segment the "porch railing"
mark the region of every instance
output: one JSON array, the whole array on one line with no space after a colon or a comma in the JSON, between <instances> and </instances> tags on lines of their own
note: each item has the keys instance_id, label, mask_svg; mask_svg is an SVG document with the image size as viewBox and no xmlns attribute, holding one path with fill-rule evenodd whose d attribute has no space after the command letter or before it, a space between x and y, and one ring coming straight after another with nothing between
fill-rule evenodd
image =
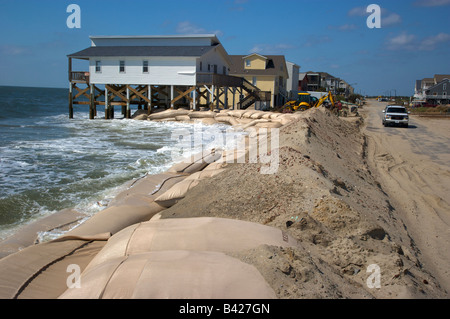
<instances>
[{"instance_id":1,"label":"porch railing","mask_svg":"<svg viewBox=\"0 0 450 319\"><path fill-rule=\"evenodd\" d=\"M88 72L70 72L69 75L69 81L74 82L82 82L89 83L90 79L90 73Z\"/></svg>"}]
</instances>

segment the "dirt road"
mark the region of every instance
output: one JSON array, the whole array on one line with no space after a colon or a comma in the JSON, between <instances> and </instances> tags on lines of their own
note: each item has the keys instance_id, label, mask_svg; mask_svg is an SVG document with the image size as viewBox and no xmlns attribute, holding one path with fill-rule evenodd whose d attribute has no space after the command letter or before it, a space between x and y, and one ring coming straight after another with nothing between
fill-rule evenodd
<instances>
[{"instance_id":1,"label":"dirt road","mask_svg":"<svg viewBox=\"0 0 450 319\"><path fill-rule=\"evenodd\" d=\"M425 118L411 115L409 128L383 127L382 122L382 111L388 103L372 101L361 112L365 120L364 132L368 139L368 159L372 172L392 199L392 203L407 227L412 241L419 251L421 256L422 266L430 270L440 282L441 286L450 291L450 119Z\"/></svg>"}]
</instances>

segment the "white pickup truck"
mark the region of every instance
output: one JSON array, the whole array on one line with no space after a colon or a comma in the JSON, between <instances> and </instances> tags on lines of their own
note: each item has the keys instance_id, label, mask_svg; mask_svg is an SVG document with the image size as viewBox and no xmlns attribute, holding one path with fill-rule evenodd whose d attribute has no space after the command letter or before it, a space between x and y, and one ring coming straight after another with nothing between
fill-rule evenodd
<instances>
[{"instance_id":1,"label":"white pickup truck","mask_svg":"<svg viewBox=\"0 0 450 319\"><path fill-rule=\"evenodd\" d=\"M406 109L405 107L401 106L392 105L388 105L382 112L383 112L382 124L385 126L394 125L398 125L406 127L410 126L409 125L409 113Z\"/></svg>"}]
</instances>

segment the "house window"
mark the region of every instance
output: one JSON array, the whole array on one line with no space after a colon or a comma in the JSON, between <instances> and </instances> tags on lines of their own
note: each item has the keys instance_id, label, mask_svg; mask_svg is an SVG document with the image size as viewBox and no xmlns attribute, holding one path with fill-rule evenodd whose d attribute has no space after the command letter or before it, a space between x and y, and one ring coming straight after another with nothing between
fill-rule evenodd
<instances>
[{"instance_id":1,"label":"house window","mask_svg":"<svg viewBox=\"0 0 450 319\"><path fill-rule=\"evenodd\" d=\"M125 61L120 61L119 64L119 72L121 73L125 73Z\"/></svg>"},{"instance_id":2,"label":"house window","mask_svg":"<svg viewBox=\"0 0 450 319\"><path fill-rule=\"evenodd\" d=\"M143 61L143 73L149 73L149 64L147 60Z\"/></svg>"},{"instance_id":3,"label":"house window","mask_svg":"<svg viewBox=\"0 0 450 319\"><path fill-rule=\"evenodd\" d=\"M250 67L251 65L251 60L249 59L248 58L245 62L246 67Z\"/></svg>"},{"instance_id":4,"label":"house window","mask_svg":"<svg viewBox=\"0 0 450 319\"><path fill-rule=\"evenodd\" d=\"M101 61L96 61L95 64L95 72L97 73L101 73Z\"/></svg>"},{"instance_id":5,"label":"house window","mask_svg":"<svg viewBox=\"0 0 450 319\"><path fill-rule=\"evenodd\" d=\"M223 66L223 74L226 75L226 68L227 67Z\"/></svg>"},{"instance_id":6,"label":"house window","mask_svg":"<svg viewBox=\"0 0 450 319\"><path fill-rule=\"evenodd\" d=\"M212 71L211 70L211 66L212 65L208 64L208 72Z\"/></svg>"},{"instance_id":7,"label":"house window","mask_svg":"<svg viewBox=\"0 0 450 319\"><path fill-rule=\"evenodd\" d=\"M446 91L447 89L447 83L444 83L443 86L443 90Z\"/></svg>"},{"instance_id":8,"label":"house window","mask_svg":"<svg viewBox=\"0 0 450 319\"><path fill-rule=\"evenodd\" d=\"M257 84L257 78L255 75L252 79L252 83L255 87Z\"/></svg>"},{"instance_id":9,"label":"house window","mask_svg":"<svg viewBox=\"0 0 450 319\"><path fill-rule=\"evenodd\" d=\"M200 71L202 71L202 62L200 62Z\"/></svg>"},{"instance_id":10,"label":"house window","mask_svg":"<svg viewBox=\"0 0 450 319\"><path fill-rule=\"evenodd\" d=\"M217 74L218 66L216 65L214 65L214 74Z\"/></svg>"}]
</instances>

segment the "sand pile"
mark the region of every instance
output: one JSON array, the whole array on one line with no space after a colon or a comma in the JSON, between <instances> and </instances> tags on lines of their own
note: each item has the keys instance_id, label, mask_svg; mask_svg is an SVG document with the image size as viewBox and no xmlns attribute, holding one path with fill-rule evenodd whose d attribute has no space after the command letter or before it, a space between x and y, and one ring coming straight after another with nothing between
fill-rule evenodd
<instances>
[{"instance_id":1,"label":"sand pile","mask_svg":"<svg viewBox=\"0 0 450 319\"><path fill-rule=\"evenodd\" d=\"M280 298L389 298L402 297L427 298L442 297L446 294L430 273L422 268L414 243L405 229L403 222L397 217L388 197L373 178L366 164L365 140L359 129L360 120L345 121L334 116L322 109L315 109L304 113L292 123L282 128L280 135L280 159L278 172L271 175L260 174L261 164L232 164L220 175L204 181L191 190L182 201L161 213L163 218L180 218L204 216L230 218L255 222L281 229L299 241L299 247L280 248L266 245L231 255L255 266L263 275ZM380 272L381 289L373 288L376 281L367 282L373 270L369 265L377 265Z\"/></svg>"}]
</instances>

